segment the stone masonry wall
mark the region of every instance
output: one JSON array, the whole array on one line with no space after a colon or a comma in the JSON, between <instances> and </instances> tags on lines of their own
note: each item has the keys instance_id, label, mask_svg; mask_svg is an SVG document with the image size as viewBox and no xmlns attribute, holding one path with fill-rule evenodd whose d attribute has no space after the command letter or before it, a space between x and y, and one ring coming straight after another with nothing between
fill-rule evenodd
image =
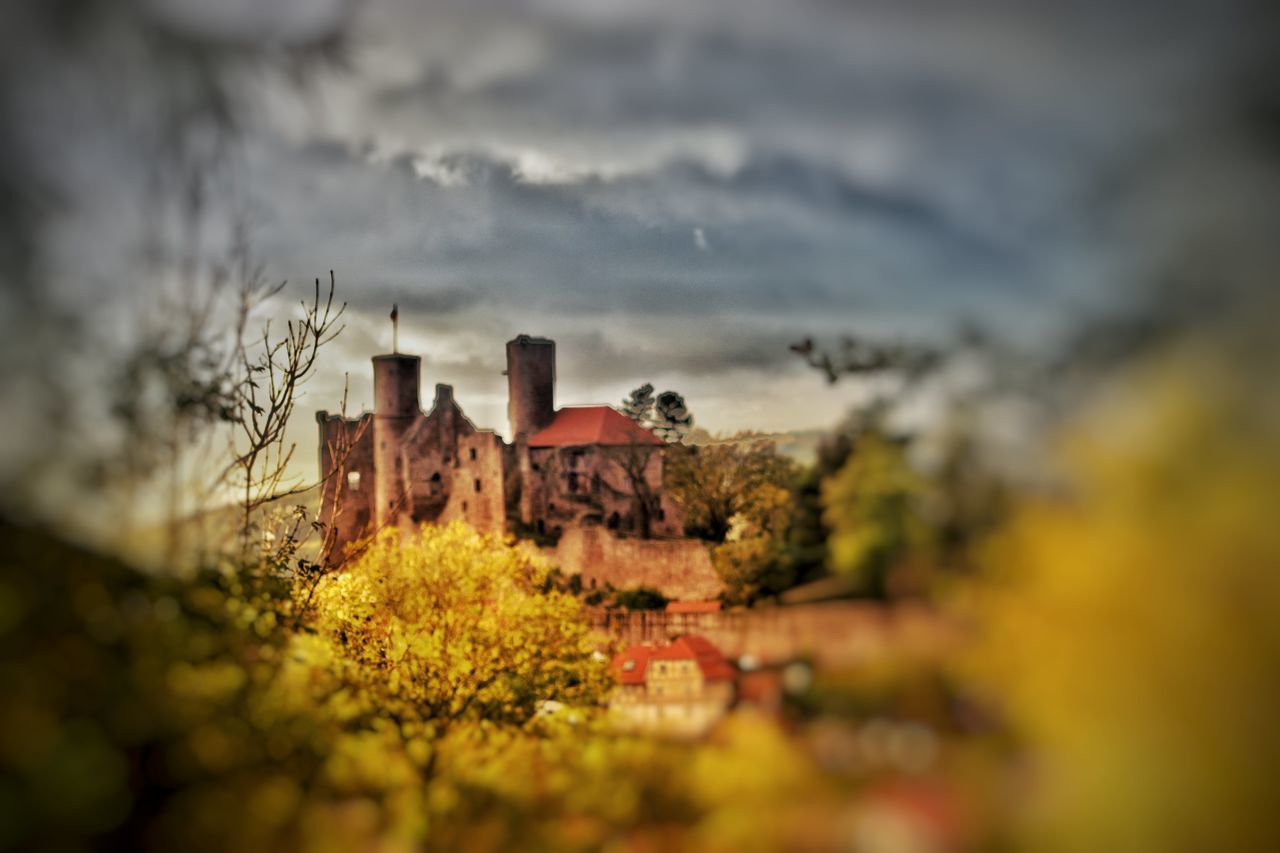
<instances>
[{"instance_id":1,"label":"stone masonry wall","mask_svg":"<svg viewBox=\"0 0 1280 853\"><path fill-rule=\"evenodd\" d=\"M946 653L963 637L960 628L928 605L912 603L890 605L861 601L834 601L809 604L732 610L706 614L674 614L663 611L618 611L595 608L591 614L594 627L626 644L664 641L676 635L693 634L705 637L733 660L748 656L760 664L777 664L804 657L826 667L859 666L889 654L904 654L929 659Z\"/></svg>"},{"instance_id":2,"label":"stone masonry wall","mask_svg":"<svg viewBox=\"0 0 1280 853\"><path fill-rule=\"evenodd\" d=\"M457 444L457 460L447 504L439 519L440 523L447 523L453 520L464 520L478 531L502 535L505 530L505 501L503 471L503 448L500 437L490 431L478 431L459 438Z\"/></svg>"},{"instance_id":3,"label":"stone masonry wall","mask_svg":"<svg viewBox=\"0 0 1280 853\"><path fill-rule=\"evenodd\" d=\"M619 539L600 527L575 527L566 528L551 556L566 574L580 574L585 588L610 584L620 589L644 586L655 588L672 600L705 600L717 598L723 587L705 546L697 540L663 540Z\"/></svg>"}]
</instances>

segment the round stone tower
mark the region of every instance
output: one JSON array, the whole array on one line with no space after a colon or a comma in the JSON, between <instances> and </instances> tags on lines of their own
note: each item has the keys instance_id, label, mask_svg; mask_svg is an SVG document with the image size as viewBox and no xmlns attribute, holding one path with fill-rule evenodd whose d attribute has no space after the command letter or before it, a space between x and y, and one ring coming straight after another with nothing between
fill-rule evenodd
<instances>
[{"instance_id":1,"label":"round stone tower","mask_svg":"<svg viewBox=\"0 0 1280 853\"><path fill-rule=\"evenodd\" d=\"M412 509L408 478L402 449L405 437L421 414L419 395L421 360L418 356L390 354L373 357L374 385L373 454L375 477L375 521L378 527L397 521L401 513L408 514Z\"/></svg>"},{"instance_id":2,"label":"round stone tower","mask_svg":"<svg viewBox=\"0 0 1280 853\"><path fill-rule=\"evenodd\" d=\"M521 334L506 344L509 397L508 414L511 431L511 443L516 444L550 423L554 416L555 347L553 340Z\"/></svg>"}]
</instances>

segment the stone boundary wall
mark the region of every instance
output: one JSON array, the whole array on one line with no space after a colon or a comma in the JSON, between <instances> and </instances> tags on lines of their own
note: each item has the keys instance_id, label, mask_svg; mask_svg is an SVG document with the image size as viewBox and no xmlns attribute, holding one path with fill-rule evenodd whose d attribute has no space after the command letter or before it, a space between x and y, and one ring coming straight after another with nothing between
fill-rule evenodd
<instances>
[{"instance_id":1,"label":"stone boundary wall","mask_svg":"<svg viewBox=\"0 0 1280 853\"><path fill-rule=\"evenodd\" d=\"M731 610L705 614L674 614L663 611L621 611L591 608L592 625L626 644L663 641L677 634L696 634L707 638L733 661L748 655L760 664L774 664L805 657L824 667L854 666L875 660L890 652L932 658L948 652L961 637L957 626L930 607L922 604L887 605L860 601L837 601L808 604Z\"/></svg>"},{"instance_id":2,"label":"stone boundary wall","mask_svg":"<svg viewBox=\"0 0 1280 853\"><path fill-rule=\"evenodd\" d=\"M580 574L584 588L601 587L610 584L619 589L647 586L658 589L671 600L693 601L715 599L724 587L711 562L707 548L701 541L687 539L649 540L616 537L606 530L598 527L569 527L564 532L554 550L548 550L548 555L558 563L565 574Z\"/></svg>"}]
</instances>

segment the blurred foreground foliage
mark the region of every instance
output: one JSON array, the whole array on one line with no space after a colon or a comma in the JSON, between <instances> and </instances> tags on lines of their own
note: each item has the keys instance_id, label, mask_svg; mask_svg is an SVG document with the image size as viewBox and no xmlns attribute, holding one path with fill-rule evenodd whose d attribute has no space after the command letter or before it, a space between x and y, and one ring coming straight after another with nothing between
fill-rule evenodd
<instances>
[{"instance_id":1,"label":"blurred foreground foliage","mask_svg":"<svg viewBox=\"0 0 1280 853\"><path fill-rule=\"evenodd\" d=\"M930 484L908 464L903 443L893 441L880 430L870 430L859 437L848 460L834 476L822 483L821 491L825 507L824 518L831 532L828 542L828 564L834 572L852 579L858 588L879 596L886 595L890 571L904 569L912 560L923 562L930 558L932 529L922 514L922 506Z\"/></svg>"},{"instance_id":2,"label":"blurred foreground foliage","mask_svg":"<svg viewBox=\"0 0 1280 853\"><path fill-rule=\"evenodd\" d=\"M686 842L710 849L774 848L790 830L779 795L821 796L823 779L772 723L740 718L698 747L607 732L596 704L610 685L604 663L571 595L543 590L546 570L519 551L460 526L425 530L412 545L385 534L343 573L324 579L313 596L270 564L247 571L211 571L183 580L145 575L27 528L4 523L4 569L0 592L0 669L10 692L0 712L0 847L235 850L466 849L595 849L623 839L642 847Z\"/></svg>"},{"instance_id":3,"label":"blurred foreground foliage","mask_svg":"<svg viewBox=\"0 0 1280 853\"><path fill-rule=\"evenodd\" d=\"M1272 520L1280 477L1280 407L1268 369L1246 342L1247 330L1235 339L1183 345L1127 371L1067 436L1063 453L1070 476L1068 488L1054 498L1025 499L986 555L991 574L972 590L969 613L983 638L970 659L972 677L1007 714L1033 761L1035 801L1020 826L1027 848L1054 850L1272 850L1280 848L1280 832L1274 820L1280 797L1273 775L1280 764L1280 740L1274 730L1280 710L1280 530Z\"/></svg>"},{"instance_id":4,"label":"blurred foreground foliage","mask_svg":"<svg viewBox=\"0 0 1280 853\"><path fill-rule=\"evenodd\" d=\"M939 659L912 659L890 647L839 670L797 662L776 673L750 672L760 685L776 674L787 695L780 721L743 709L728 716L703 743L666 741L611 732L599 704L608 696L607 639L591 635L576 597L529 554L464 527L424 528L413 541L385 533L340 572L308 577L286 547L247 567L229 564L184 578L144 574L31 529L5 524L0 583L0 671L8 692L0 712L0 845L7 847L235 850L466 849L852 849L1273 850L1280 844L1274 824L1280 707L1280 537L1268 518L1280 477L1280 409L1252 337L1179 344L1111 373L1062 431L1055 477L1001 494L1001 513L948 510L947 464L925 471L884 431L862 430L822 486L833 568L892 587L903 572L972 636ZM777 548L800 493L757 482L717 549L717 564L764 541Z\"/></svg>"}]
</instances>

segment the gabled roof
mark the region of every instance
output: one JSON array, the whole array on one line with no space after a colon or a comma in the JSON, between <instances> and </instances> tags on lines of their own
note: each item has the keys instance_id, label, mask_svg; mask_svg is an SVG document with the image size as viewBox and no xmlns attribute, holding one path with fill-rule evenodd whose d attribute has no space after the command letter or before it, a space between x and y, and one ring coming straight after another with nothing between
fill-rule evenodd
<instances>
[{"instance_id":1,"label":"gabled roof","mask_svg":"<svg viewBox=\"0 0 1280 853\"><path fill-rule=\"evenodd\" d=\"M565 407L558 410L550 424L529 438L528 443L529 447L548 447L590 445L621 446L638 445L663 445L663 441L651 431L640 426L629 418L607 405Z\"/></svg>"},{"instance_id":2,"label":"gabled roof","mask_svg":"<svg viewBox=\"0 0 1280 853\"><path fill-rule=\"evenodd\" d=\"M734 670L717 647L701 636L686 635L677 638L667 645L651 652L649 658L655 660L694 660L702 672L704 679L708 681L731 679L734 677Z\"/></svg>"},{"instance_id":3,"label":"gabled roof","mask_svg":"<svg viewBox=\"0 0 1280 853\"><path fill-rule=\"evenodd\" d=\"M614 657L611 666L617 675L619 682L624 685L638 685L644 683L647 664L653 650L652 646L645 644L637 644L629 647Z\"/></svg>"}]
</instances>

